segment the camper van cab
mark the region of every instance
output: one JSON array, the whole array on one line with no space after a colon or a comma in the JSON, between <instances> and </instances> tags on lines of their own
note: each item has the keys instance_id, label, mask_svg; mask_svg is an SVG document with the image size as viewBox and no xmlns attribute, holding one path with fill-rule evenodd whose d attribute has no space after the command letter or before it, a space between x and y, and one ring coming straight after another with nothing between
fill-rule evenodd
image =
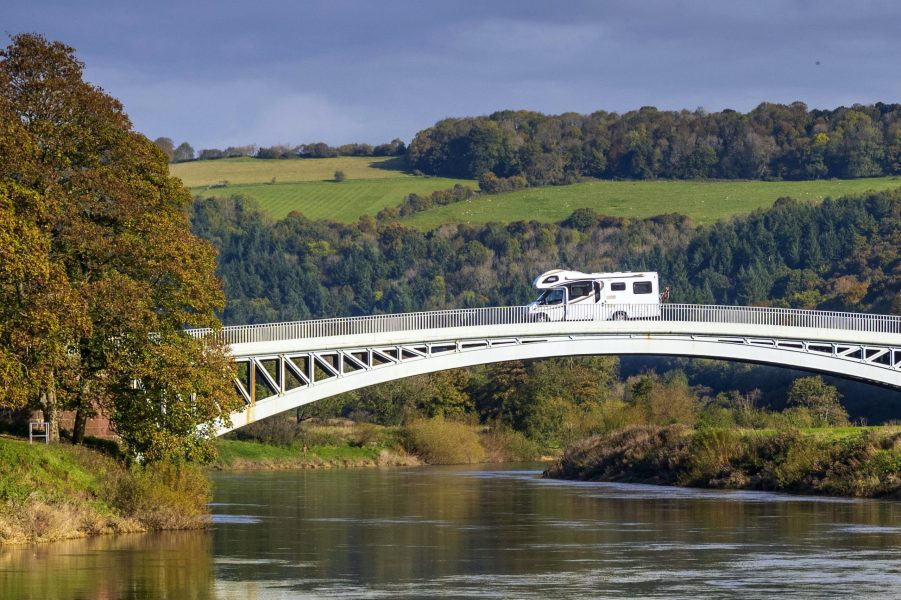
<instances>
[{"instance_id":1,"label":"camper van cab","mask_svg":"<svg viewBox=\"0 0 901 600\"><path fill-rule=\"evenodd\" d=\"M529 305L529 312L533 319L543 321L631 319L636 318L651 318L660 316L660 297L657 272L586 273L557 269L544 273L535 279L533 286L540 291L539 297Z\"/></svg>"}]
</instances>

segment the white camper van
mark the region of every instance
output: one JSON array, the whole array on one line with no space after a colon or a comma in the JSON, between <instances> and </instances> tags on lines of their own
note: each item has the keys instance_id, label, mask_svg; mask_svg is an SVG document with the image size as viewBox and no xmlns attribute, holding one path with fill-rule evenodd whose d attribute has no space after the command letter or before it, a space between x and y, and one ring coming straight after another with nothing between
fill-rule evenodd
<instances>
[{"instance_id":1,"label":"white camper van","mask_svg":"<svg viewBox=\"0 0 901 600\"><path fill-rule=\"evenodd\" d=\"M584 273L575 271L557 269L546 272L536 278L533 285L541 292L538 298L528 306L533 319L542 321L632 319L637 318L652 318L660 316L660 296L657 272Z\"/></svg>"}]
</instances>

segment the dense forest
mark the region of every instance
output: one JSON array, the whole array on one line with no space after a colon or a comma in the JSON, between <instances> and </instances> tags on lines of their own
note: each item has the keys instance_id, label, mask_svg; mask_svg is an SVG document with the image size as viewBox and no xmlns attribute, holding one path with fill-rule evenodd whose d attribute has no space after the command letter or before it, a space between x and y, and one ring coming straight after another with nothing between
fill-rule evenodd
<instances>
[{"instance_id":1,"label":"dense forest","mask_svg":"<svg viewBox=\"0 0 901 600\"><path fill-rule=\"evenodd\" d=\"M446 225L428 233L408 228L396 222L383 223L366 216L353 226L309 220L294 212L282 221L271 221L245 198L195 201L193 217L194 232L212 241L220 249L219 268L229 301L223 317L226 323L244 323L463 307L521 304L532 300L531 280L540 272L562 266L590 271L655 269L672 289L674 302L769 305L808 308L901 312L901 190L848 199L828 200L817 206L788 199L779 199L771 209L697 229L683 216L667 215L641 220L604 217L582 208L561 224L526 222L478 226Z\"/></svg>"},{"instance_id":2,"label":"dense forest","mask_svg":"<svg viewBox=\"0 0 901 600\"><path fill-rule=\"evenodd\" d=\"M531 185L567 184L582 177L650 179L659 178L800 179L868 177L901 173L901 104L856 105L829 110L810 110L801 102L788 105L764 103L746 114L731 110L709 113L702 111L661 111L651 106L622 114L601 111L586 115L571 113L548 115L527 111L500 111L485 117L445 119L417 134L407 150L411 167L428 174L475 179L489 172L500 178L524 176Z\"/></svg>"},{"instance_id":3,"label":"dense forest","mask_svg":"<svg viewBox=\"0 0 901 600\"><path fill-rule=\"evenodd\" d=\"M194 203L193 224L196 233L211 240L220 249L219 266L228 299L223 321L230 324L478 306L522 304L534 298L531 282L536 274L558 266L603 271L657 269L664 285L672 287L672 301L901 312L901 190L811 204L781 198L772 208L728 221L697 228L686 218L671 214L643 220L602 217L584 208L575 212L561 224L542 224L533 221L473 227L453 224L426 233L366 217L353 225L311 221L296 213L273 222L245 199L199 200ZM716 402L745 404L753 397L763 405L783 408L786 391L798 373L715 361L623 359L621 363L609 357L552 360L440 373L368 389L321 403L314 408L382 423L399 423L407 414L477 414L482 421L497 419L543 443L563 442L586 432L577 427L568 433L560 429L566 423L594 423L593 428L616 425L623 411L607 414L584 405L611 407L624 398L632 398L634 385L651 385L645 396L666 406L660 422L684 418L706 393ZM876 420L892 417L891 392L862 391L847 382L832 381L841 387L852 415L866 415ZM641 376L652 365L663 375L662 379ZM612 395L620 399L609 405L604 400ZM688 382L701 392L686 392ZM716 396L735 389L723 399Z\"/></svg>"}]
</instances>

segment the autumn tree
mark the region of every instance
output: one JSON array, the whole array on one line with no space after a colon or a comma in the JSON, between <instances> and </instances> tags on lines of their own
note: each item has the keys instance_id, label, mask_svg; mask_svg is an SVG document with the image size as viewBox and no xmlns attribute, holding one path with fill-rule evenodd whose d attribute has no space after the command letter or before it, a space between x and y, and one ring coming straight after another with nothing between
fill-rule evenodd
<instances>
[{"instance_id":1,"label":"autumn tree","mask_svg":"<svg viewBox=\"0 0 901 600\"><path fill-rule=\"evenodd\" d=\"M41 304L48 323L58 323L52 338L60 341L46 352L53 359L45 364L39 398L60 387L65 389L67 405L76 411L75 442L83 439L85 421L99 406L132 452L153 459L201 456L206 442L200 426L239 407L230 382L230 369L222 347L194 339L184 331L186 325L215 328L225 299L215 273L215 250L190 233L186 208L191 196L178 180L169 176L166 155L144 136L134 131L119 102L82 79L83 64L76 59L73 49L35 34L18 34L0 55L5 130L23 143L4 152L3 193L34 199L34 207L22 202L18 217L24 235L34 234L34 246L23 250L39 259L33 264L60 289ZM9 340L35 339L35 334L14 318L3 318ZM65 378L56 377L62 354L71 362ZM15 300L16 290L3 288L3 301ZM8 343L4 351L22 358L14 344Z\"/></svg>"}]
</instances>

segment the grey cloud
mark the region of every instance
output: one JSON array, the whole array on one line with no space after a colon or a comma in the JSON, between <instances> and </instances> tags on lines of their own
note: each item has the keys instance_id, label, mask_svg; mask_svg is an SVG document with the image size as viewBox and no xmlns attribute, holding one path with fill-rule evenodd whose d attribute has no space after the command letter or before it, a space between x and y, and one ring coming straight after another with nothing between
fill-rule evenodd
<instances>
[{"instance_id":1,"label":"grey cloud","mask_svg":"<svg viewBox=\"0 0 901 600\"><path fill-rule=\"evenodd\" d=\"M161 2L142 5L95 0L77 3L35 0L5 10L4 27L7 31L39 31L75 46L88 65L87 76L123 101L137 127L152 137L162 135L189 140L197 147L246 143L384 141L396 136L408 139L418 130L445 116L483 114L509 107L551 112L608 110L623 111L649 104L668 109L693 108L749 110L762 101L806 101L810 106L830 107L857 102L898 101L901 87L897 64L901 43L896 33L901 7L894 2L778 1L735 3L716 1L570 2L564 3L515 0L453 3L340 1L227 3Z\"/></svg>"}]
</instances>

